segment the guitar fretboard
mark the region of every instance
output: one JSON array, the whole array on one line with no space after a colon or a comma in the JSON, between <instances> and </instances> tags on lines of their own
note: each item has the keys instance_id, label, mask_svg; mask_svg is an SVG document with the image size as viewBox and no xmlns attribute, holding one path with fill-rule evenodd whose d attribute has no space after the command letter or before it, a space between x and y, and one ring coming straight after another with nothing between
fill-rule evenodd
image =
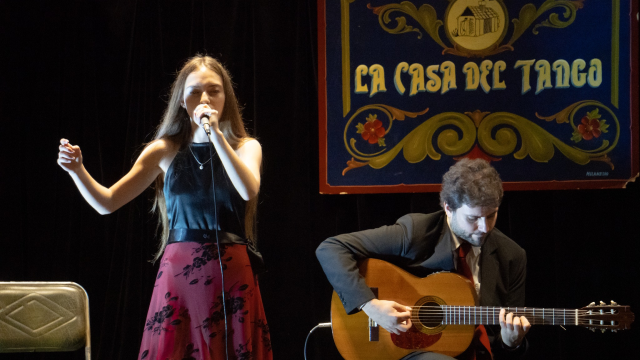
<instances>
[{"instance_id":1,"label":"guitar fretboard","mask_svg":"<svg viewBox=\"0 0 640 360\"><path fill-rule=\"evenodd\" d=\"M421 306L418 312L418 316L421 322L426 323L437 321L447 325L499 325L499 316L501 307L469 306L455 306L445 305L443 306ZM581 318L587 313L578 309L538 308L518 307L513 308L509 307L505 307L506 313L512 313L516 316L525 316L532 325L583 325L585 320Z\"/></svg>"}]
</instances>

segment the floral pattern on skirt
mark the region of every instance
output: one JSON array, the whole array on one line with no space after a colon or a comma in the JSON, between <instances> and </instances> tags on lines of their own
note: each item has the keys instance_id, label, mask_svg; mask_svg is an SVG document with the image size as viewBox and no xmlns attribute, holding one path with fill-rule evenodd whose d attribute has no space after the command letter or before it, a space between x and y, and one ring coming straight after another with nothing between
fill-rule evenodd
<instances>
[{"instance_id":1,"label":"floral pattern on skirt","mask_svg":"<svg viewBox=\"0 0 640 360\"><path fill-rule=\"evenodd\" d=\"M203 244L190 242L168 244L162 258L144 328L143 337L138 360L217 360L226 359L225 338L227 342L229 359L246 360L272 360L270 336L257 280L252 272L245 245L221 244L219 254L216 244ZM223 307L222 282L220 274L221 263L224 271L225 294ZM226 308L227 330L225 334L225 307Z\"/></svg>"}]
</instances>

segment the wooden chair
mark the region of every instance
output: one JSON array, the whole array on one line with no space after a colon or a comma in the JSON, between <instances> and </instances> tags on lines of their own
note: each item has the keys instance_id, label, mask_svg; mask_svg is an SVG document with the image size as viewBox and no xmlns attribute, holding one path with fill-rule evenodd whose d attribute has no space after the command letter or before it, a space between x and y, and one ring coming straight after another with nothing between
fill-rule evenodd
<instances>
[{"instance_id":1,"label":"wooden chair","mask_svg":"<svg viewBox=\"0 0 640 360\"><path fill-rule=\"evenodd\" d=\"M78 284L71 282L0 282L0 353L31 352L51 352L74 351L85 346L85 360L91 359L89 309L87 292Z\"/></svg>"}]
</instances>

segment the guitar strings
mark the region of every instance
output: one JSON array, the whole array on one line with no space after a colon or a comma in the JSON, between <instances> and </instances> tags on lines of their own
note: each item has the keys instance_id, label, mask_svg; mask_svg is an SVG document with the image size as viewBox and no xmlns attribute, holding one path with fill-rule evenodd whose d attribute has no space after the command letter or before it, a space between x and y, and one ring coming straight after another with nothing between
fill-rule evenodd
<instances>
[{"instance_id":1,"label":"guitar strings","mask_svg":"<svg viewBox=\"0 0 640 360\"><path fill-rule=\"evenodd\" d=\"M421 322L443 322L443 320L448 324L468 324L477 323L495 324L499 323L499 311L503 308L488 307L448 306L436 306L425 305L421 306L413 306L411 320ZM528 319L530 323L537 325L542 324L557 324L596 325L609 325L611 320L601 320L593 318L605 315L618 315L618 313L604 312L606 313L589 313L589 311L572 309L551 309L551 314L548 309L518 308L512 309L508 307L505 310L512 313L517 316L524 316ZM539 311L543 314L534 314Z\"/></svg>"}]
</instances>

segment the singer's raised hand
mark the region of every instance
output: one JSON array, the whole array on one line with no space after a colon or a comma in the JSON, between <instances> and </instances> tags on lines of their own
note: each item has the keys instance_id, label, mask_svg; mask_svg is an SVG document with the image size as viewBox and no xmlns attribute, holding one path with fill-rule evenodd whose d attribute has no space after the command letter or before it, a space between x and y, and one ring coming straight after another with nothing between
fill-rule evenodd
<instances>
[{"instance_id":1,"label":"singer's raised hand","mask_svg":"<svg viewBox=\"0 0 640 360\"><path fill-rule=\"evenodd\" d=\"M82 164L82 155L78 146L71 145L67 139L61 139L60 143L58 163L62 168L68 172L82 195L89 204L101 214L111 213L130 201L137 196L154 181L156 177L165 172L177 151L176 147L169 141L162 139L153 142L144 149L129 172L114 184L108 188L95 181Z\"/></svg>"},{"instance_id":2,"label":"singer's raised hand","mask_svg":"<svg viewBox=\"0 0 640 360\"><path fill-rule=\"evenodd\" d=\"M63 168L66 172L74 173L80 169L82 165L82 154L79 146L75 145L71 145L68 140L63 138L60 141L58 158L58 162L59 166Z\"/></svg>"},{"instance_id":3,"label":"singer's raised hand","mask_svg":"<svg viewBox=\"0 0 640 360\"><path fill-rule=\"evenodd\" d=\"M217 131L218 127L219 112L217 110L213 109L207 104L199 104L195 109L193 115L193 119L198 125L202 127L204 122L201 120L205 117L209 117L209 124L212 131Z\"/></svg>"}]
</instances>

